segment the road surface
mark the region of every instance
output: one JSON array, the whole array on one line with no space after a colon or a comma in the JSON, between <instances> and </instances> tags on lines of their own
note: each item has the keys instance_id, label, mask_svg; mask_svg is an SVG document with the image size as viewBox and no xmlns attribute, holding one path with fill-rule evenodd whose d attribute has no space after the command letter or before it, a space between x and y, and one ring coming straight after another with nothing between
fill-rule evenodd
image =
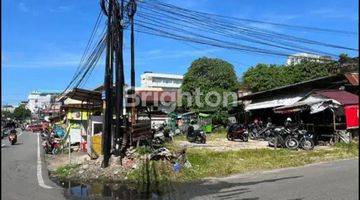
<instances>
[{"instance_id":1,"label":"road surface","mask_svg":"<svg viewBox=\"0 0 360 200\"><path fill-rule=\"evenodd\" d=\"M359 171L358 159L351 160L346 160L314 164L302 167L283 169L253 174L237 175L224 178L214 178L177 188L171 195L171 199L219 199L228 200L232 199L243 200L309 200L318 200L322 199L331 200L354 200L359 199Z\"/></svg>"},{"instance_id":2,"label":"road surface","mask_svg":"<svg viewBox=\"0 0 360 200\"><path fill-rule=\"evenodd\" d=\"M64 199L63 194L63 189L57 186L48 179L47 171L43 161L43 152L41 155L41 165L38 171L38 147L37 133L19 132L18 141L16 145L11 145L6 138L2 139L1 144L1 195L1 199L8 200L25 200L29 199L44 200L60 200ZM39 178L44 182L39 184ZM53 187L50 189L44 188L44 187Z\"/></svg>"}]
</instances>

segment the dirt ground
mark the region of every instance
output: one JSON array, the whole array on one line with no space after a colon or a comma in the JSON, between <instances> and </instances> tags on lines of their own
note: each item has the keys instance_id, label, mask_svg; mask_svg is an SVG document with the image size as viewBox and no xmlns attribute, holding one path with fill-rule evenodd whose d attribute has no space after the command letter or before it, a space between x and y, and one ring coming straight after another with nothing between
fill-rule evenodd
<instances>
[{"instance_id":1,"label":"dirt ground","mask_svg":"<svg viewBox=\"0 0 360 200\"><path fill-rule=\"evenodd\" d=\"M49 170L51 171L56 169L61 166L63 166L67 164L70 164L69 159L69 154L67 153L63 153L65 154L52 155L46 154L46 162ZM71 164L80 164L90 160L90 158L86 152L80 151L78 152L72 152L70 156L71 162Z\"/></svg>"},{"instance_id":2,"label":"dirt ground","mask_svg":"<svg viewBox=\"0 0 360 200\"><path fill-rule=\"evenodd\" d=\"M272 149L274 148L269 146L267 141L257 140L249 140L248 142L244 142L239 140L237 141L230 141L225 138L218 138L207 141L206 144L199 144L191 143L187 141L179 140L180 141L175 141L179 146L189 148L205 148L210 150L219 151L228 151L232 150L235 151L245 149L262 149L267 148ZM314 150L321 149L326 149L330 147L328 146L315 146Z\"/></svg>"}]
</instances>

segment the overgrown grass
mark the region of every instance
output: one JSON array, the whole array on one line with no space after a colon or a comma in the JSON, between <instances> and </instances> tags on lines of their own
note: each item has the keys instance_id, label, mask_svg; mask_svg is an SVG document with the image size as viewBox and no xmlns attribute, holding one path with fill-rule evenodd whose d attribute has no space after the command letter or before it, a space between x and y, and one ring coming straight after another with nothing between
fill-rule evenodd
<instances>
[{"instance_id":1,"label":"overgrown grass","mask_svg":"<svg viewBox=\"0 0 360 200\"><path fill-rule=\"evenodd\" d=\"M251 149L235 151L217 152L205 149L192 149L188 150L188 158L194 168L188 170L184 170L181 179L186 181L209 177L225 176L237 173L243 173L247 172L265 170L288 167L295 167L317 162L356 157L358 156L358 151L359 147L358 143L352 143L350 144L339 144L329 149L324 149L309 151L293 151L286 149L279 149L275 150L271 149Z\"/></svg>"},{"instance_id":2,"label":"overgrown grass","mask_svg":"<svg viewBox=\"0 0 360 200\"><path fill-rule=\"evenodd\" d=\"M329 148L310 151L294 151L286 149L250 149L235 151L229 151L219 152L206 149L187 149L187 156L192 166L191 168L183 168L180 173L175 173L171 170L171 166L165 167L163 162L161 168L158 168L155 164L153 167L157 168L155 171L162 176L156 180L164 185L165 183L162 182L183 182L192 181L207 177L217 177L226 176L238 173L275 169L280 168L301 166L312 163L341 159L358 157L359 144L354 142L349 144L339 143L334 146ZM142 173L137 172L132 174L132 179L136 180L144 178L144 170L140 170ZM174 144L168 144L167 147L172 150L178 150L178 147ZM150 174L149 177L155 177L151 170L147 170ZM149 181L154 180L150 178Z\"/></svg>"},{"instance_id":3,"label":"overgrown grass","mask_svg":"<svg viewBox=\"0 0 360 200\"><path fill-rule=\"evenodd\" d=\"M53 173L61 180L68 179L70 175L72 175L79 167L79 165L73 164L68 164L63 166L62 166L56 169Z\"/></svg>"},{"instance_id":4,"label":"overgrown grass","mask_svg":"<svg viewBox=\"0 0 360 200\"><path fill-rule=\"evenodd\" d=\"M358 157L359 153L359 142L354 142L349 144L339 143L331 147L327 148L310 151L294 151L286 149L247 149L235 151L214 151L204 148L203 149L193 148L188 149L186 155L192 166L189 168L183 168L177 173L173 171L173 165L165 161L153 161L143 160L138 168L127 172L127 181L138 186L141 191L154 191L160 188L163 191L170 187L170 184L193 181L208 177L218 177L241 173L274 169L280 168L301 166L312 163L341 159ZM65 180L72 176L78 170L79 165L66 165L57 169L55 173L59 178ZM173 143L167 143L166 146L170 151L178 151L180 147ZM137 149L142 153L147 153L148 149ZM107 181L105 177L101 180L104 177L99 177L99 181Z\"/></svg>"},{"instance_id":5,"label":"overgrown grass","mask_svg":"<svg viewBox=\"0 0 360 200\"><path fill-rule=\"evenodd\" d=\"M140 167L135 170L134 170L128 174L128 179L132 184L136 184L138 186L137 189L144 192L144 191L148 192L149 191L156 191L160 189L164 192L165 192L168 187L168 184L174 181L175 179L174 174L171 170L171 166L167 163L163 161L155 161L143 160L141 165L140 166Z\"/></svg>"},{"instance_id":6,"label":"overgrown grass","mask_svg":"<svg viewBox=\"0 0 360 200\"><path fill-rule=\"evenodd\" d=\"M140 155L144 155L152 152L151 148L148 146L141 146L136 148L136 152L140 154Z\"/></svg>"}]
</instances>

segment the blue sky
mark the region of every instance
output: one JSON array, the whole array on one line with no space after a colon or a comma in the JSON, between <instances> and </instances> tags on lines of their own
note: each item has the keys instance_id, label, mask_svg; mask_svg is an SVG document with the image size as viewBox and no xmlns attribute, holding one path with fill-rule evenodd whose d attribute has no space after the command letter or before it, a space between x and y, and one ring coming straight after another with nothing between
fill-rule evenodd
<instances>
[{"instance_id":1,"label":"blue sky","mask_svg":"<svg viewBox=\"0 0 360 200\"><path fill-rule=\"evenodd\" d=\"M63 90L71 79L80 60L99 11L99 5L98 0L49 0L45 1L35 0L2 0L2 78L1 82L2 98L2 104L16 104L22 100L26 100L29 93L34 90ZM221 1L213 0L168 0L169 3L195 10L236 17L290 24L353 31L358 31L358 0L303 0L299 1L281 0L272 1L264 0L225 0ZM258 63L281 64L285 63L285 58L281 57L244 53L170 40L141 34L137 34L135 39L136 45L136 61L137 85L139 85L139 75L145 71L149 71L167 73L184 74L194 59L204 56L222 58L233 64L239 78L247 68ZM262 25L262 27L271 30L319 41L333 43L349 47L358 48L358 37L353 35L344 35L294 30L289 30L269 25ZM87 88L94 88L103 83L103 76L104 66L103 61L95 69L85 86ZM330 49L323 50L339 55L344 50ZM125 57L129 58L128 39L125 43ZM126 78L129 79L129 59L126 59ZM355 57L356 52L345 52Z\"/></svg>"}]
</instances>

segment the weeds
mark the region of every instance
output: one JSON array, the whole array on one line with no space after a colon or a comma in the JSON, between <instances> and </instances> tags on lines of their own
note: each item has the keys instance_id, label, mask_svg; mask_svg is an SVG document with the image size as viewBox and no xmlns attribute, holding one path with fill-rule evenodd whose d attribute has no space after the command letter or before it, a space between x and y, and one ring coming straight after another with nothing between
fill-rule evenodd
<instances>
[{"instance_id":1,"label":"weeds","mask_svg":"<svg viewBox=\"0 0 360 200\"><path fill-rule=\"evenodd\" d=\"M60 167L55 170L55 172L54 172L57 177L61 180L69 178L69 176L71 176L73 172L75 172L79 167L79 165L71 164L67 164L69 165L65 165Z\"/></svg>"}]
</instances>

